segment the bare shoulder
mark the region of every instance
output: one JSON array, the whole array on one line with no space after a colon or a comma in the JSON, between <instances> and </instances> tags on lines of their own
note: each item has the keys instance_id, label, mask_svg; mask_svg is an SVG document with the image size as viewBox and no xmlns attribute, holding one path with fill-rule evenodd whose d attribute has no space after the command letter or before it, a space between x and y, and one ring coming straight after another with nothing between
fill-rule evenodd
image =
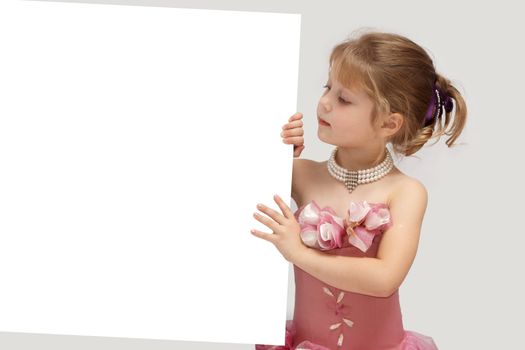
<instances>
[{"instance_id":1,"label":"bare shoulder","mask_svg":"<svg viewBox=\"0 0 525 350\"><path fill-rule=\"evenodd\" d=\"M314 170L315 165L316 166L317 162L307 159L295 158L293 159L292 182L292 197L297 204L302 202L302 195L307 187L309 179Z\"/></svg>"},{"instance_id":2,"label":"bare shoulder","mask_svg":"<svg viewBox=\"0 0 525 350\"><path fill-rule=\"evenodd\" d=\"M395 185L392 190L390 197L390 203L394 205L403 206L409 205L416 206L411 209L418 209L424 212L426 208L428 200L428 192L424 184L419 180L400 172L399 171Z\"/></svg>"}]
</instances>

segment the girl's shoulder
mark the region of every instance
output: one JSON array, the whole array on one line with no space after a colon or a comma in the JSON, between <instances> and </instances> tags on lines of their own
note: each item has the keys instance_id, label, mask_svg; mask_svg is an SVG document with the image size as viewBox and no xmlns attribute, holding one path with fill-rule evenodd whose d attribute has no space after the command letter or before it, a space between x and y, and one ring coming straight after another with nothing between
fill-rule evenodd
<instances>
[{"instance_id":1,"label":"girl's shoulder","mask_svg":"<svg viewBox=\"0 0 525 350\"><path fill-rule=\"evenodd\" d=\"M395 166L391 175L389 181L386 186L388 189L388 198L387 203L390 207L390 203L394 200L399 200L400 197L404 197L408 193L426 193L427 192L426 188L422 182L416 178L406 174L400 170Z\"/></svg>"},{"instance_id":2,"label":"girl's shoulder","mask_svg":"<svg viewBox=\"0 0 525 350\"><path fill-rule=\"evenodd\" d=\"M425 185L421 181L416 178L409 176L405 174L402 174L395 184L391 192L391 200L394 199L401 201L408 197L419 197L421 202L425 202L425 208L428 197L428 192Z\"/></svg>"}]
</instances>

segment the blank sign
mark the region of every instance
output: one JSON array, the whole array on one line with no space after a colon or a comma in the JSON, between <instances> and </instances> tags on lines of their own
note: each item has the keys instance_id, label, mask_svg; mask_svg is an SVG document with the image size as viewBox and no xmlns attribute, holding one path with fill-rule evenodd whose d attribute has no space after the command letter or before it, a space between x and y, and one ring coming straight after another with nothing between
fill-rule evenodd
<instances>
[{"instance_id":1,"label":"blank sign","mask_svg":"<svg viewBox=\"0 0 525 350\"><path fill-rule=\"evenodd\" d=\"M279 211L272 197L277 193L290 205L292 146L281 143L280 128L296 110L301 15L114 5L3 0L0 6L0 194L0 331L240 343L283 344L289 265L272 244L249 234L252 227L270 234L271 230L251 217L259 201Z\"/></svg>"}]
</instances>

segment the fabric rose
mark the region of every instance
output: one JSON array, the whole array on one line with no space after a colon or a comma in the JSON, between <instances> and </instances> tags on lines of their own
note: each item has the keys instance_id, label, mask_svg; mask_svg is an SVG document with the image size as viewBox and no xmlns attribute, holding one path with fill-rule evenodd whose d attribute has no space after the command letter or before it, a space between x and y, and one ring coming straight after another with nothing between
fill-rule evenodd
<instances>
[{"instance_id":1,"label":"fabric rose","mask_svg":"<svg viewBox=\"0 0 525 350\"><path fill-rule=\"evenodd\" d=\"M302 207L296 212L295 216L298 222L301 226L301 231L300 235L303 242L310 247L322 250L326 250L343 247L345 232L343 219L338 216L332 208L328 207L320 208L314 200L308 204Z\"/></svg>"},{"instance_id":2,"label":"fabric rose","mask_svg":"<svg viewBox=\"0 0 525 350\"><path fill-rule=\"evenodd\" d=\"M348 235L349 243L361 250L361 251L366 252L370 247L375 236L389 228L392 224L390 213L387 205L383 203L378 203L370 204L366 201L360 202L351 202L348 211L347 215L344 219L344 224L345 230Z\"/></svg>"}]
</instances>

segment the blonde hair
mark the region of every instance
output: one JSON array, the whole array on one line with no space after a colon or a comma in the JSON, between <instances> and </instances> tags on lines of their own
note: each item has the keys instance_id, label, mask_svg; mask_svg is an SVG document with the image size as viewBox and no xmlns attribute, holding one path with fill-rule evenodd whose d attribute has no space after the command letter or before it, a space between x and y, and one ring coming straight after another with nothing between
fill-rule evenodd
<instances>
[{"instance_id":1,"label":"blonde hair","mask_svg":"<svg viewBox=\"0 0 525 350\"><path fill-rule=\"evenodd\" d=\"M343 86L361 89L375 102L371 120L372 124L377 122L379 115L397 112L404 116L403 124L396 134L392 135L387 142L391 142L395 152L408 156L416 152L431 138L439 138L443 135L450 135L445 144L450 148L463 130L467 115L466 103L460 93L447 78L437 73L432 60L423 48L404 36L396 34L372 31L367 32L356 38L350 38L335 46L330 56L330 68ZM444 111L441 115L434 119L430 125L424 126L426 113L434 93L434 85L454 100L454 109L449 112ZM450 117L454 111L454 120Z\"/></svg>"}]
</instances>

